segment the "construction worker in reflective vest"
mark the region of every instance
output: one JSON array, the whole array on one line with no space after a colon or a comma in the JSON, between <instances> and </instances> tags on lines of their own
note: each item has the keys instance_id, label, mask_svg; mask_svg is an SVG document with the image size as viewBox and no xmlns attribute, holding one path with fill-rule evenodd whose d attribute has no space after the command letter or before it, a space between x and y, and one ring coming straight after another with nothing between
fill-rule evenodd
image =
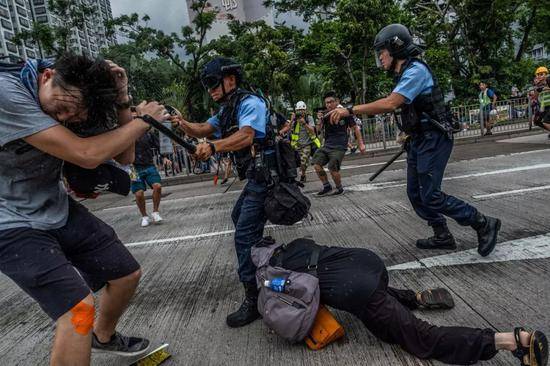
<instances>
[{"instance_id":1,"label":"construction worker in reflective vest","mask_svg":"<svg viewBox=\"0 0 550 366\"><path fill-rule=\"evenodd\" d=\"M550 132L550 79L547 68L541 65L535 72L534 87L534 91L536 99L536 105L534 109L534 124Z\"/></svg>"},{"instance_id":2,"label":"construction worker in reflective vest","mask_svg":"<svg viewBox=\"0 0 550 366\"><path fill-rule=\"evenodd\" d=\"M320 147L321 143L315 132L315 125L313 117L307 113L307 106L303 101L299 101L296 105L295 112L291 120L291 145L300 155L300 165L301 173L300 182L306 182L306 170L309 164L310 158L312 154L312 148L316 149Z\"/></svg>"}]
</instances>

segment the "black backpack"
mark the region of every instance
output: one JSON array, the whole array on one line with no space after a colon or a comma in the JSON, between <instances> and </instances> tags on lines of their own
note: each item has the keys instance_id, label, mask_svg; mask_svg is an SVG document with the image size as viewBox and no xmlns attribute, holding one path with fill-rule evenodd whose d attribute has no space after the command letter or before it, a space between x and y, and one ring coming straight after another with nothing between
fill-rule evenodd
<instances>
[{"instance_id":1,"label":"black backpack","mask_svg":"<svg viewBox=\"0 0 550 366\"><path fill-rule=\"evenodd\" d=\"M279 176L272 179L272 183L269 188L265 202L265 210L267 218L274 224L279 225L292 225L306 217L311 206L311 202L301 191L299 184L296 180L298 166L294 154L294 150L286 140L278 140L275 145Z\"/></svg>"}]
</instances>

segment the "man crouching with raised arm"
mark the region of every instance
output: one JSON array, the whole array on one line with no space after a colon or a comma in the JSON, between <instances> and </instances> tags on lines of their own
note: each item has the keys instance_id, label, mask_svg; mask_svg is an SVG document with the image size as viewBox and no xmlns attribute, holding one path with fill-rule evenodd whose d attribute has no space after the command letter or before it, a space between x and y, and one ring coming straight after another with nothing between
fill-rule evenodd
<instances>
[{"instance_id":1,"label":"man crouching with raised arm","mask_svg":"<svg viewBox=\"0 0 550 366\"><path fill-rule=\"evenodd\" d=\"M89 365L91 349L129 356L144 353L149 344L148 339L124 336L116 331L116 325L134 293L141 275L140 266L120 241L113 229L90 213L86 208L69 198L61 180L63 160L90 170L113 157L122 164L132 163L134 154L134 142L150 127L141 119L132 119L125 71L110 61L92 60L83 56L65 55L53 63L40 60L29 60L23 65L1 65L0 74L0 183L0 270L36 301L47 315L57 322L51 356L51 365ZM78 124L102 124L118 118L119 128L89 138L81 138L66 128ZM142 115L148 114L159 120L167 118L164 108L155 102L144 103L137 108ZM99 300L99 313L95 321L93 292L102 288L103 292Z\"/></svg>"}]
</instances>

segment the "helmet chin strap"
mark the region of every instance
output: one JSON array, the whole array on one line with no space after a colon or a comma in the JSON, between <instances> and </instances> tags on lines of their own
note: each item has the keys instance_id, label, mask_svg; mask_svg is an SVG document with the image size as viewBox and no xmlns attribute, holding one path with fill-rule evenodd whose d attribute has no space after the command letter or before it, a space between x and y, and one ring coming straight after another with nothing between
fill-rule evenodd
<instances>
[{"instance_id":1,"label":"helmet chin strap","mask_svg":"<svg viewBox=\"0 0 550 366\"><path fill-rule=\"evenodd\" d=\"M237 90L237 87L236 87L231 91L228 93L227 93L223 82L223 80L221 84L222 90L222 97L219 102L222 103L223 103L227 102L230 98L233 93Z\"/></svg>"},{"instance_id":2,"label":"helmet chin strap","mask_svg":"<svg viewBox=\"0 0 550 366\"><path fill-rule=\"evenodd\" d=\"M392 77L398 74L399 73L396 69L397 63L397 58L396 58L392 56L392 61L390 65L390 67L387 72L390 77Z\"/></svg>"}]
</instances>

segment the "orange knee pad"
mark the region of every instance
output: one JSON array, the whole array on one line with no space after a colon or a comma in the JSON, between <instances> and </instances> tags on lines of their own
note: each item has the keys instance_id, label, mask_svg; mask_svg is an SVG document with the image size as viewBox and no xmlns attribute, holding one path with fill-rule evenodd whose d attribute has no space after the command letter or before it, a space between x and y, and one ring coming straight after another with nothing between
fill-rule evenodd
<instances>
[{"instance_id":1,"label":"orange knee pad","mask_svg":"<svg viewBox=\"0 0 550 366\"><path fill-rule=\"evenodd\" d=\"M71 314L72 312L71 322L73 325L76 332L77 333L84 336L88 334L92 330L94 322L95 309L93 305L88 304L83 301L81 301L70 310Z\"/></svg>"}]
</instances>

